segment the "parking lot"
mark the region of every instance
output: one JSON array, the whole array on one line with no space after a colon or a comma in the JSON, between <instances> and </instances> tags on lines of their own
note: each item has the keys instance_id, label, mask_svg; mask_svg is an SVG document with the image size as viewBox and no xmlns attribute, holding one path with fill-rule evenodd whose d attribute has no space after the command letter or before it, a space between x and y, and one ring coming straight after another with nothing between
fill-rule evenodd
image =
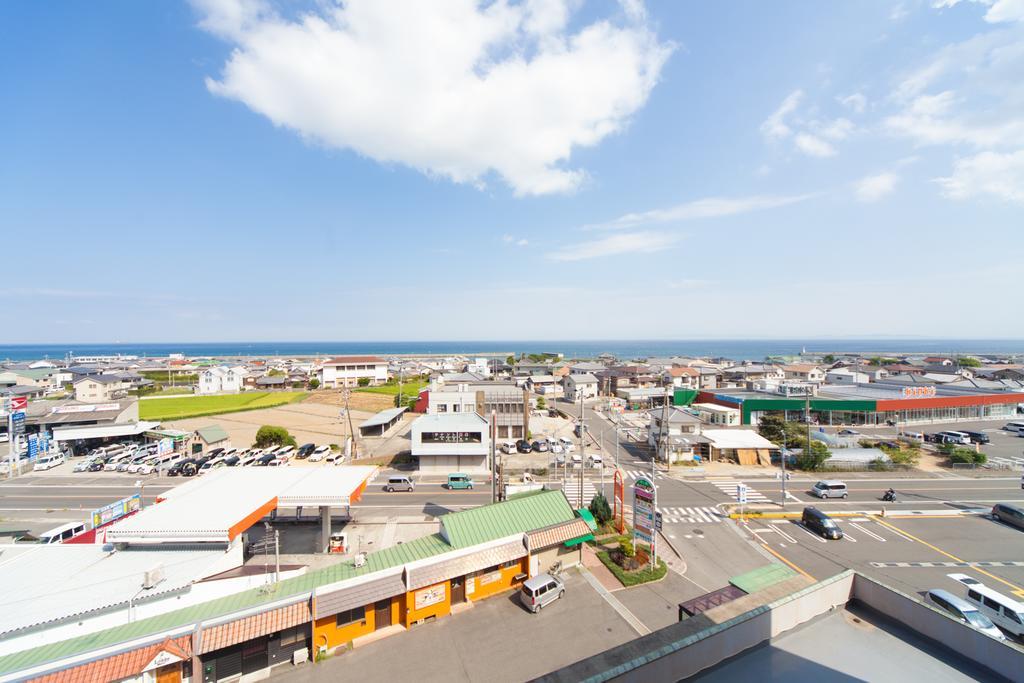
<instances>
[{"instance_id":1,"label":"parking lot","mask_svg":"<svg viewBox=\"0 0 1024 683\"><path fill-rule=\"evenodd\" d=\"M981 449L988 457L989 463L997 467L1007 467L1019 470L1024 469L1024 438L1001 428L1008 420L986 421L935 423L906 426L904 430L928 433L935 433L948 430L959 431L975 431L985 433L990 439L990 443L982 445ZM855 427L864 437L875 438L895 439L898 433L896 427Z\"/></svg>"}]
</instances>

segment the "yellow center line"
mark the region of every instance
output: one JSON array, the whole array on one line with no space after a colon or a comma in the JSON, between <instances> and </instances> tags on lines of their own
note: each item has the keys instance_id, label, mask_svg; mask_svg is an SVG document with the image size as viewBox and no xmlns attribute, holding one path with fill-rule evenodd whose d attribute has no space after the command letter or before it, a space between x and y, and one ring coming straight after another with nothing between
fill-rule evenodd
<instances>
[{"instance_id":1,"label":"yellow center line","mask_svg":"<svg viewBox=\"0 0 1024 683\"><path fill-rule=\"evenodd\" d=\"M812 581L816 580L814 577L787 559L767 545L762 543L762 546L769 552L790 567Z\"/></svg>"},{"instance_id":2,"label":"yellow center line","mask_svg":"<svg viewBox=\"0 0 1024 683\"><path fill-rule=\"evenodd\" d=\"M968 562L937 547L877 517L873 517L874 521L896 532L909 539L917 542L957 562L968 564ZM1024 589L989 572L977 566L971 565L970 568L995 580L1011 588L1016 595L1024 595Z\"/></svg>"}]
</instances>

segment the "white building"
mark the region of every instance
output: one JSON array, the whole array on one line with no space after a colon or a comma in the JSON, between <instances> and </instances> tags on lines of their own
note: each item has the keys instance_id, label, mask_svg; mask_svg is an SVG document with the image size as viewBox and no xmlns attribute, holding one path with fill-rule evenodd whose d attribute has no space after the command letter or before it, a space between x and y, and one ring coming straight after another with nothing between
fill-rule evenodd
<instances>
[{"instance_id":1,"label":"white building","mask_svg":"<svg viewBox=\"0 0 1024 683\"><path fill-rule=\"evenodd\" d=\"M788 364L781 366L785 374L785 379L790 380L796 380L804 382L819 383L825 381L825 372L819 367L813 364Z\"/></svg>"},{"instance_id":2,"label":"white building","mask_svg":"<svg viewBox=\"0 0 1024 683\"><path fill-rule=\"evenodd\" d=\"M586 374L571 374L562 378L565 398L574 402L579 401L582 397L584 400L598 397L598 379L593 375L588 373Z\"/></svg>"},{"instance_id":3,"label":"white building","mask_svg":"<svg viewBox=\"0 0 1024 683\"><path fill-rule=\"evenodd\" d=\"M740 409L708 403L697 403L690 406L698 412L699 417L703 423L707 424L725 426L739 426L741 423L741 413Z\"/></svg>"},{"instance_id":4,"label":"white building","mask_svg":"<svg viewBox=\"0 0 1024 683\"><path fill-rule=\"evenodd\" d=\"M480 357L467 364L465 372L476 374L486 378L491 376L491 368L487 358Z\"/></svg>"},{"instance_id":5,"label":"white building","mask_svg":"<svg viewBox=\"0 0 1024 683\"><path fill-rule=\"evenodd\" d=\"M249 374L245 367L239 366L230 367L226 366L219 366L206 369L200 373L198 393L204 394L228 393L241 391L245 377Z\"/></svg>"},{"instance_id":6,"label":"white building","mask_svg":"<svg viewBox=\"0 0 1024 683\"><path fill-rule=\"evenodd\" d=\"M359 385L359 379L367 380L370 385L378 385L386 383L388 379L388 361L375 356L342 356L325 361L318 372L318 377L321 387L326 388L355 387Z\"/></svg>"},{"instance_id":7,"label":"white building","mask_svg":"<svg viewBox=\"0 0 1024 683\"><path fill-rule=\"evenodd\" d=\"M441 474L458 472L473 474L484 474L489 472L490 439L488 421L475 412L424 415L413 422L411 430L411 449L413 457L418 459L420 472Z\"/></svg>"},{"instance_id":8,"label":"white building","mask_svg":"<svg viewBox=\"0 0 1024 683\"><path fill-rule=\"evenodd\" d=\"M701 423L700 418L678 407L673 406L667 409L657 408L647 411L650 419L648 430L648 443L657 452L661 449L666 441L668 446L669 456L673 462L693 459L694 450L701 432ZM665 460L665 455L659 452L659 458ZM663 416L667 411L667 417L663 422Z\"/></svg>"},{"instance_id":9,"label":"white building","mask_svg":"<svg viewBox=\"0 0 1024 683\"><path fill-rule=\"evenodd\" d=\"M74 382L75 399L80 402L91 403L105 403L115 401L126 396L131 383L119 376L103 374L83 377Z\"/></svg>"},{"instance_id":10,"label":"white building","mask_svg":"<svg viewBox=\"0 0 1024 683\"><path fill-rule=\"evenodd\" d=\"M846 385L868 383L870 378L866 373L855 371L848 368L837 368L827 372L825 378L827 383L832 384L842 384Z\"/></svg>"}]
</instances>

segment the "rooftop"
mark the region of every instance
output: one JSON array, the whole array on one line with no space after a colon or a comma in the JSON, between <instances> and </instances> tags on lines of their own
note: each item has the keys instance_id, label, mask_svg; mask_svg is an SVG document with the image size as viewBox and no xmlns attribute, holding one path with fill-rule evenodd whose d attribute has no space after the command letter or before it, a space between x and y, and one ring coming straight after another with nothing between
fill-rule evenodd
<instances>
[{"instance_id":1,"label":"rooftop","mask_svg":"<svg viewBox=\"0 0 1024 683\"><path fill-rule=\"evenodd\" d=\"M442 533L455 548L461 548L573 520L576 515L561 490L553 490L534 493L499 503L447 514L441 517Z\"/></svg>"},{"instance_id":2,"label":"rooftop","mask_svg":"<svg viewBox=\"0 0 1024 683\"><path fill-rule=\"evenodd\" d=\"M331 358L323 363L324 366L349 365L354 364L387 364L387 361L379 357L367 355L365 356L343 356Z\"/></svg>"},{"instance_id":3,"label":"rooftop","mask_svg":"<svg viewBox=\"0 0 1024 683\"><path fill-rule=\"evenodd\" d=\"M446 431L477 430L488 425L487 421L477 413L460 412L454 413L426 414L416 419L412 424L415 429L423 431Z\"/></svg>"}]
</instances>

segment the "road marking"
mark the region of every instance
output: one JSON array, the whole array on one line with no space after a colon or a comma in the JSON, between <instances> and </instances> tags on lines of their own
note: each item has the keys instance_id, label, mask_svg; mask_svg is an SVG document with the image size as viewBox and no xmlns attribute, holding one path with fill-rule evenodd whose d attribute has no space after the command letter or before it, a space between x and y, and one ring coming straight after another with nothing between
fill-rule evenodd
<instances>
[{"instance_id":1,"label":"road marking","mask_svg":"<svg viewBox=\"0 0 1024 683\"><path fill-rule=\"evenodd\" d=\"M844 540L851 542L857 542L857 540L849 535L848 531L843 533L842 538Z\"/></svg>"},{"instance_id":2,"label":"road marking","mask_svg":"<svg viewBox=\"0 0 1024 683\"><path fill-rule=\"evenodd\" d=\"M928 562L870 562L871 565L878 568L891 568L895 567L904 568L978 568L979 566L996 567L1024 567L1024 562L1018 561L987 561L965 562L941 561L932 561Z\"/></svg>"},{"instance_id":3,"label":"road marking","mask_svg":"<svg viewBox=\"0 0 1024 683\"><path fill-rule=\"evenodd\" d=\"M775 527L774 531L784 538L792 544L798 544L797 540L792 536L786 533L779 528Z\"/></svg>"},{"instance_id":4,"label":"road marking","mask_svg":"<svg viewBox=\"0 0 1024 683\"><path fill-rule=\"evenodd\" d=\"M793 563L771 548L766 544L762 544L767 551L793 569L814 582L814 577Z\"/></svg>"},{"instance_id":5,"label":"road marking","mask_svg":"<svg viewBox=\"0 0 1024 683\"><path fill-rule=\"evenodd\" d=\"M884 526L888 527L894 531L922 544L947 557L957 562L964 562L966 561L945 551L881 519L874 520ZM985 575L1013 589L1015 594L1019 596L1024 596L1024 588L1003 579L979 567L975 567L976 571Z\"/></svg>"},{"instance_id":6,"label":"road marking","mask_svg":"<svg viewBox=\"0 0 1024 683\"><path fill-rule=\"evenodd\" d=\"M817 541L823 543L827 543L827 541L812 532L801 524L793 524L798 528L806 533Z\"/></svg>"},{"instance_id":7,"label":"road marking","mask_svg":"<svg viewBox=\"0 0 1024 683\"><path fill-rule=\"evenodd\" d=\"M642 636L651 633L650 629L635 616L602 585L584 565L579 567L581 573L585 579L598 593L638 634Z\"/></svg>"},{"instance_id":8,"label":"road marking","mask_svg":"<svg viewBox=\"0 0 1024 683\"><path fill-rule=\"evenodd\" d=\"M850 525L858 529L858 530L875 539L882 542L886 542L886 539L875 533L865 528L859 524L852 522L851 521Z\"/></svg>"}]
</instances>

